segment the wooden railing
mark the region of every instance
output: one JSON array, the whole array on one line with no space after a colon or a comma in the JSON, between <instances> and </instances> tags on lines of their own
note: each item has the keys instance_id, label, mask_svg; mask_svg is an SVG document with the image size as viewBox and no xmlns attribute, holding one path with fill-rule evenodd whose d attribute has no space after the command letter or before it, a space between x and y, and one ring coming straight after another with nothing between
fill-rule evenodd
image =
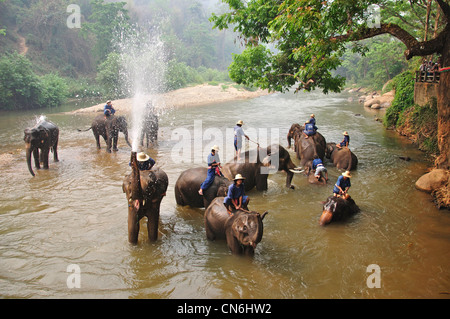
<instances>
[{"instance_id":1,"label":"wooden railing","mask_svg":"<svg viewBox=\"0 0 450 319\"><path fill-rule=\"evenodd\" d=\"M416 71L415 83L416 82L420 82L437 83L439 82L440 74L440 72L438 71Z\"/></svg>"}]
</instances>

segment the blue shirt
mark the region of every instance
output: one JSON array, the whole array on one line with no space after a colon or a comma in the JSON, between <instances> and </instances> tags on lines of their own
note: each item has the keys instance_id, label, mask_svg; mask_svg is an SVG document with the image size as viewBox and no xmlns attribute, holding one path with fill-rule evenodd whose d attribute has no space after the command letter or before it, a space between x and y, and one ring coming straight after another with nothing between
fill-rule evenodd
<instances>
[{"instance_id":1,"label":"blue shirt","mask_svg":"<svg viewBox=\"0 0 450 319\"><path fill-rule=\"evenodd\" d=\"M338 186L343 190L345 191L345 189L351 186L350 178L344 179L344 176L340 175L338 179L335 186L334 187L333 192L335 193L339 193L340 191L338 187L336 186Z\"/></svg>"},{"instance_id":2,"label":"blue shirt","mask_svg":"<svg viewBox=\"0 0 450 319\"><path fill-rule=\"evenodd\" d=\"M305 124L305 130L304 130L307 135L309 135L314 134L317 128L315 125L308 123L309 124Z\"/></svg>"},{"instance_id":3,"label":"blue shirt","mask_svg":"<svg viewBox=\"0 0 450 319\"><path fill-rule=\"evenodd\" d=\"M312 169L315 170L319 164L323 166L323 163L321 159L319 157L318 159L314 159L312 163Z\"/></svg>"},{"instance_id":4,"label":"blue shirt","mask_svg":"<svg viewBox=\"0 0 450 319\"><path fill-rule=\"evenodd\" d=\"M309 121L309 124L311 124L315 126L316 126L316 122L315 118L311 117Z\"/></svg>"},{"instance_id":5,"label":"blue shirt","mask_svg":"<svg viewBox=\"0 0 450 319\"><path fill-rule=\"evenodd\" d=\"M245 190L244 183L243 183L238 187L235 182L233 184L229 186L227 196L227 198L234 199L239 199L240 197L245 195Z\"/></svg>"},{"instance_id":6,"label":"blue shirt","mask_svg":"<svg viewBox=\"0 0 450 319\"><path fill-rule=\"evenodd\" d=\"M340 144L341 147L348 146L349 142L350 139L348 135L345 135L343 140Z\"/></svg>"},{"instance_id":7,"label":"blue shirt","mask_svg":"<svg viewBox=\"0 0 450 319\"><path fill-rule=\"evenodd\" d=\"M212 166L210 165L215 164L222 162L220 160L219 154L216 152L214 156L211 152L208 156L207 159L208 166Z\"/></svg>"},{"instance_id":8,"label":"blue shirt","mask_svg":"<svg viewBox=\"0 0 450 319\"><path fill-rule=\"evenodd\" d=\"M104 107L104 113L106 116L113 115L115 113L115 109L112 106L111 104L111 106L107 104Z\"/></svg>"}]
</instances>

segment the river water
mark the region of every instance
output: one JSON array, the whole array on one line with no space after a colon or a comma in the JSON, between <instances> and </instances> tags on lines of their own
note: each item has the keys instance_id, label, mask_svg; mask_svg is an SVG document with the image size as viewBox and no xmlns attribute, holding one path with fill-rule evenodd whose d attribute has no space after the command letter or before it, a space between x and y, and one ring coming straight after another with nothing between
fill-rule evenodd
<instances>
[{"instance_id":1,"label":"river water","mask_svg":"<svg viewBox=\"0 0 450 319\"><path fill-rule=\"evenodd\" d=\"M0 296L8 298L387 298L447 298L450 291L450 214L436 209L428 195L415 190L414 183L431 164L424 154L394 132L387 131L374 118L378 113L366 110L356 102L349 102L344 94L299 93L295 94L274 94L254 99L188 108L167 109L160 118L160 140L157 146L146 151L169 176L169 188L161 206L160 231L158 242L147 242L145 219L141 221L140 243L134 247L127 242L127 203L122 188L123 176L129 172L130 149L120 134L118 153L107 154L102 140L102 150L97 150L92 132L78 132L76 128L88 128L95 114L68 114L55 110L41 112L60 127L59 163L50 162L50 170L38 170L33 178L27 170L22 131L33 124L39 112L2 113L0 117L0 162L2 173L0 209ZM350 131L350 146L359 159L358 169L353 172L351 194L362 211L347 222L320 227L318 223L323 201L331 194L333 185L341 172L327 163L330 181L328 186L310 185L302 174L294 176L295 190L285 189L285 172L270 175L267 192L250 191L252 210L269 212L264 221L264 235L252 259L231 255L223 241L209 242L204 232L203 210L177 206L174 197L174 185L180 173L187 168L205 165L193 151L200 138L194 132L205 135L218 130L223 133L220 156L228 159L233 150L227 133L240 118L245 122L244 129L252 140L263 140L264 135L286 147L285 137L291 124L308 120L310 113L315 113L319 129L327 141L340 142L344 130ZM68 287L69 265L78 265L80 285ZM380 288L369 288L367 280L378 273ZM192 146L191 153L173 152L181 146ZM371 264L378 265L379 272L366 271ZM410 156L411 162L400 160L398 156ZM64 110L80 107L67 104ZM294 162L299 162L291 149ZM189 136L182 142L177 138ZM201 145L208 148L208 140Z\"/></svg>"}]
</instances>

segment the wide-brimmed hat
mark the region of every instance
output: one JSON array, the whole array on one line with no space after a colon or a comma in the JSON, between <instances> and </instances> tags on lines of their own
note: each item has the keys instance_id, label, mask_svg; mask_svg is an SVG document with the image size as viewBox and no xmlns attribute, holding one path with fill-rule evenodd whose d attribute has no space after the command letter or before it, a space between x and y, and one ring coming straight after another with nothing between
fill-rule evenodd
<instances>
[{"instance_id":1,"label":"wide-brimmed hat","mask_svg":"<svg viewBox=\"0 0 450 319\"><path fill-rule=\"evenodd\" d=\"M346 172L342 173L342 176L349 178L351 178L352 177L349 171L344 171Z\"/></svg>"},{"instance_id":2,"label":"wide-brimmed hat","mask_svg":"<svg viewBox=\"0 0 450 319\"><path fill-rule=\"evenodd\" d=\"M143 162L147 161L150 157L146 154L143 152L141 152L137 154L137 160L141 162Z\"/></svg>"},{"instance_id":3,"label":"wide-brimmed hat","mask_svg":"<svg viewBox=\"0 0 450 319\"><path fill-rule=\"evenodd\" d=\"M112 103L112 102L113 101L109 100L105 103L107 104Z\"/></svg>"},{"instance_id":4,"label":"wide-brimmed hat","mask_svg":"<svg viewBox=\"0 0 450 319\"><path fill-rule=\"evenodd\" d=\"M241 174L237 174L234 179L234 181L239 180L245 180L245 176L244 178Z\"/></svg>"},{"instance_id":5,"label":"wide-brimmed hat","mask_svg":"<svg viewBox=\"0 0 450 319\"><path fill-rule=\"evenodd\" d=\"M315 118L315 115L313 114L311 114L310 117Z\"/></svg>"},{"instance_id":6,"label":"wide-brimmed hat","mask_svg":"<svg viewBox=\"0 0 450 319\"><path fill-rule=\"evenodd\" d=\"M219 146L218 145L214 145L211 149L215 151L219 151Z\"/></svg>"},{"instance_id":7,"label":"wide-brimmed hat","mask_svg":"<svg viewBox=\"0 0 450 319\"><path fill-rule=\"evenodd\" d=\"M343 135L348 136L349 135L347 131L345 131L344 130Z\"/></svg>"},{"instance_id":8,"label":"wide-brimmed hat","mask_svg":"<svg viewBox=\"0 0 450 319\"><path fill-rule=\"evenodd\" d=\"M236 124L239 125L243 125L244 124L242 120L239 120L239 122L238 120Z\"/></svg>"}]
</instances>

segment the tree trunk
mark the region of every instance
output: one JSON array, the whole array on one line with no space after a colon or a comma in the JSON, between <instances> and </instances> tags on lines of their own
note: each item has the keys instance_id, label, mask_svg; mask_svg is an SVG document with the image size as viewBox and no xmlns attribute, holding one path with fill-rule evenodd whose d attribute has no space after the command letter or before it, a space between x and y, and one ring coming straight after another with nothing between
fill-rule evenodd
<instances>
[{"instance_id":1,"label":"tree trunk","mask_svg":"<svg viewBox=\"0 0 450 319\"><path fill-rule=\"evenodd\" d=\"M440 75L437 100L438 116L438 143L440 154L435 163L437 168L450 169L450 163L449 161L450 157L450 72L442 72ZM442 61L441 67L450 67L450 33L449 33L445 42L441 57Z\"/></svg>"}]
</instances>

